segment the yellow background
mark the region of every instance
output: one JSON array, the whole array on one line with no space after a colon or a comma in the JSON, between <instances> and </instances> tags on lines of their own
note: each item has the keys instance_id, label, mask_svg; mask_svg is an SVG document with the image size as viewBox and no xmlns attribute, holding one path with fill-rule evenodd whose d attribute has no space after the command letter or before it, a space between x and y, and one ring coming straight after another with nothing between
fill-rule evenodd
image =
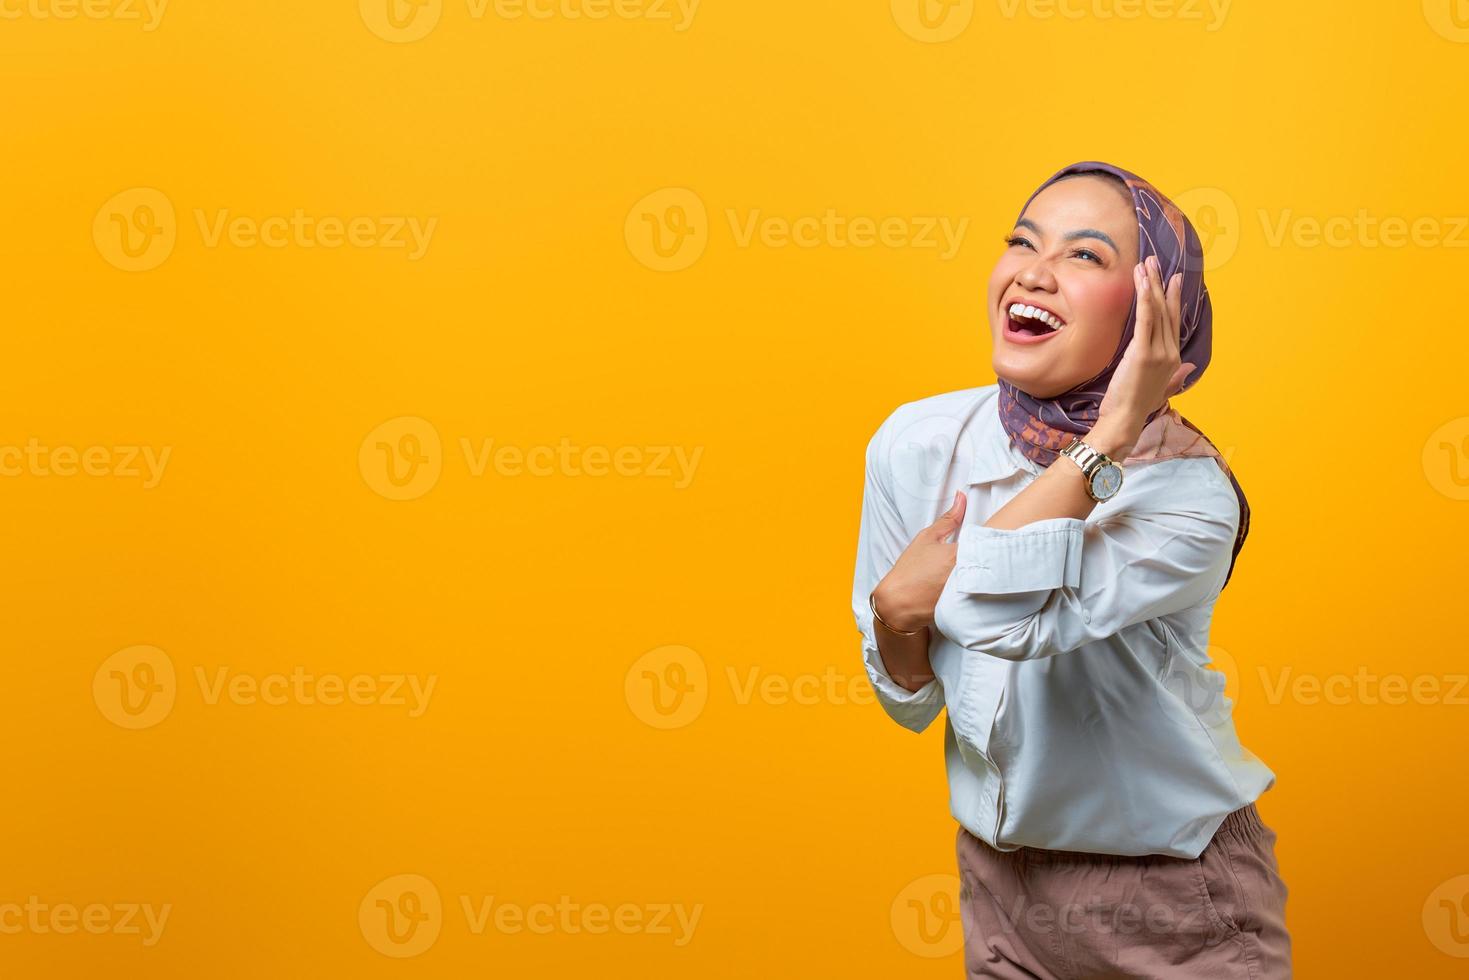
<instances>
[{"instance_id":1,"label":"yellow background","mask_svg":"<svg viewBox=\"0 0 1469 980\"><path fill-rule=\"evenodd\" d=\"M1066 162L1107 159L1139 172L1207 218L1216 329L1215 364L1178 406L1228 452L1254 507L1253 531L1215 621L1214 643L1233 676L1240 735L1280 776L1260 808L1277 832L1301 977L1458 977L1468 964L1443 908L1469 893L1462 756L1466 721L1462 580L1469 453L1463 303L1468 16L1441 5L1233 4L1222 17L1182 0L1124 18L1110 0L1050 6L963 2L927 27L901 0L704 0L687 26L647 16L517 18L447 0L407 14L439 18L419 40L401 41L370 4L173 2L155 28L117 16L52 17L68 0L6 0L0 31L4 364L0 446L168 448L162 480L20 470L2 478L6 682L0 689L7 795L0 903L171 905L159 942L120 933L0 932L5 976L261 976L955 977L961 962L942 898L956 871L938 724L912 738L871 703L848 602L867 438L899 402L993 381L981 296L1002 236L1033 186ZM428 250L208 244L197 223L229 214L437 218ZM970 219L957 256L922 247L742 244L728 218L821 216ZM260 679L301 668L310 674L436 677L428 707L206 699L197 671ZM471 930L460 900L702 909L691 942L663 932ZM436 939L411 958L380 955L368 933L379 882L420 874L443 901ZM627 474L471 472L460 443L638 450ZM141 645L173 667L172 704L144 728L119 725L104 661ZM427 491L390 500L368 434L402 418L386 446L423 421L441 439ZM173 250L145 271L125 271L106 229L137 217L133 188L153 189L173 207ZM1362 673L1436 679L1442 692L1393 705L1357 690L1335 703L1278 683ZM1316 245L1303 219L1355 221L1359 213L1436 228L1438 243L1377 244L1356 228ZM689 230L685 267L665 272L638 228L681 219ZM670 725L646 699L676 661L692 706ZM651 446L701 453L687 486L655 471Z\"/></svg>"}]
</instances>

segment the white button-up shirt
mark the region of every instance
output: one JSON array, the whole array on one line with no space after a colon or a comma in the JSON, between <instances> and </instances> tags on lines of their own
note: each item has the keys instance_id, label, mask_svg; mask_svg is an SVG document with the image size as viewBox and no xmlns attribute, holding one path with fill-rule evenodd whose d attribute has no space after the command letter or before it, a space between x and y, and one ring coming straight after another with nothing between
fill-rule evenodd
<instances>
[{"instance_id":1,"label":"white button-up shirt","mask_svg":"<svg viewBox=\"0 0 1469 980\"><path fill-rule=\"evenodd\" d=\"M902 405L885 420L869 442L852 606L861 637L866 671L882 707L900 726L919 733L947 706L945 752L952 815L969 831L1002 851L1024 846L1128 855L1153 853L1195 858L1228 813L1253 801L1274 783L1274 772L1239 744L1221 674L1205 668L1212 610L1228 571L1240 514L1231 483L1211 457L1186 457L1124 467L1123 489L1083 518L1041 519L1017 529L987 528L983 523L1043 471L1011 445L998 413L997 384L939 395ZM935 678L912 693L889 677L877 648L868 596L914 537L950 507L957 490L968 496L955 564L937 604L929 651Z\"/></svg>"}]
</instances>

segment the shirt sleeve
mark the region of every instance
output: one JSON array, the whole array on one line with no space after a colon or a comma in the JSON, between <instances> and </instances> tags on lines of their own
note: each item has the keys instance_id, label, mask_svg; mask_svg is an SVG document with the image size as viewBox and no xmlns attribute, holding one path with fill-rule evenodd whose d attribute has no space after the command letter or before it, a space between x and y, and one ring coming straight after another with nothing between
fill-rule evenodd
<instances>
[{"instance_id":1,"label":"shirt sleeve","mask_svg":"<svg viewBox=\"0 0 1469 980\"><path fill-rule=\"evenodd\" d=\"M1196 457L1150 464L1129 473L1135 504L1094 522L1066 517L1039 520L1018 529L998 529L975 524L961 528L955 564L935 610L936 627L949 639L968 650L1012 661L1031 660L1069 652L1137 624L1177 612L1217 596L1227 576L1239 519L1237 497L1213 459Z\"/></svg>"},{"instance_id":2,"label":"shirt sleeve","mask_svg":"<svg viewBox=\"0 0 1469 980\"><path fill-rule=\"evenodd\" d=\"M860 635L865 669L879 702L889 717L910 731L921 732L931 724L944 705L943 691L937 676L916 691L909 691L891 678L884 665L877 646L869 597L876 585L890 570L912 538L904 529L893 495L886 440L891 427L891 415L869 441L866 452L865 478L852 599L852 609Z\"/></svg>"}]
</instances>

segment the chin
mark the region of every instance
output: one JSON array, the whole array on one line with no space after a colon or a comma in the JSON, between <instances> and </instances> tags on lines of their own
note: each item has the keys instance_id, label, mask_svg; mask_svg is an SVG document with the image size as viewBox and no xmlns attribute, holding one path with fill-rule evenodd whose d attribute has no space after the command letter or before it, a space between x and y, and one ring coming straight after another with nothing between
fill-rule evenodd
<instances>
[{"instance_id":1,"label":"chin","mask_svg":"<svg viewBox=\"0 0 1469 980\"><path fill-rule=\"evenodd\" d=\"M1013 386L1037 398L1047 398L1066 389L1056 387L1053 374L1042 365L1026 363L1027 359L1023 357L1006 356L1002 354L993 358L991 366L996 377L1004 380Z\"/></svg>"},{"instance_id":2,"label":"chin","mask_svg":"<svg viewBox=\"0 0 1469 980\"><path fill-rule=\"evenodd\" d=\"M1071 390L1083 381L1092 377L1100 370L1101 366L1084 371L1058 369L1055 352L1016 350L1002 340L998 340L991 361L991 366L995 375L1035 398L1042 399L1052 398Z\"/></svg>"}]
</instances>

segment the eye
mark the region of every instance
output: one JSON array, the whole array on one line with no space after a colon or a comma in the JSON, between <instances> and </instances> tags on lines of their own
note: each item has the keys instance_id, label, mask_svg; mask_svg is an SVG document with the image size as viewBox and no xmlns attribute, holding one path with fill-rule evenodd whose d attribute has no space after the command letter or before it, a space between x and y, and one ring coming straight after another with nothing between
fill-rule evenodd
<instances>
[{"instance_id":1,"label":"eye","mask_svg":"<svg viewBox=\"0 0 1469 980\"><path fill-rule=\"evenodd\" d=\"M1008 247L1022 246L1027 247L1033 247L1028 240L1021 236L1010 236L1005 239L1005 242Z\"/></svg>"},{"instance_id":2,"label":"eye","mask_svg":"<svg viewBox=\"0 0 1469 980\"><path fill-rule=\"evenodd\" d=\"M1083 257L1100 265L1102 261L1099 255L1092 250L1083 248L1075 250L1072 254L1079 257Z\"/></svg>"}]
</instances>

